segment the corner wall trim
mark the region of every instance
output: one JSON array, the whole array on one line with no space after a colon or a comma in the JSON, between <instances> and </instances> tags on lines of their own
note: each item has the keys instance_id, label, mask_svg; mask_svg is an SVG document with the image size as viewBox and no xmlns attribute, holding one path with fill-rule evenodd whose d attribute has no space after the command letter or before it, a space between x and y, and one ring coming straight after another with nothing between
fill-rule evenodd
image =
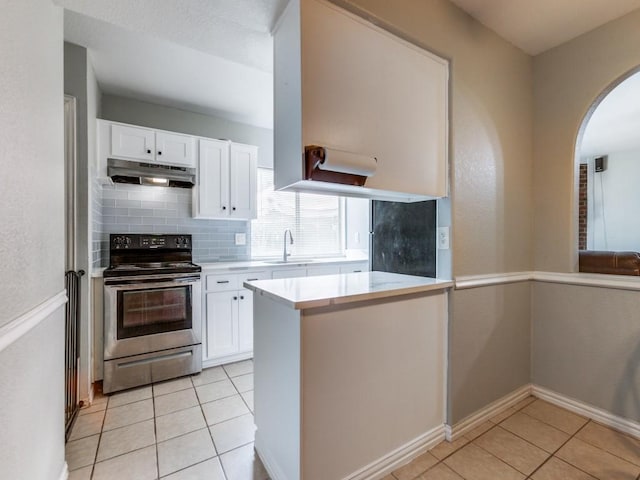
<instances>
[{"instance_id":1,"label":"corner wall trim","mask_svg":"<svg viewBox=\"0 0 640 480\"><path fill-rule=\"evenodd\" d=\"M69 476L68 465L66 461L65 461L63 465L63 467L58 479L59 480L67 480Z\"/></svg>"},{"instance_id":2,"label":"corner wall trim","mask_svg":"<svg viewBox=\"0 0 640 480\"><path fill-rule=\"evenodd\" d=\"M583 286L588 286L627 290L640 290L640 278L632 276L600 274L580 273L539 272L541 271L532 272L534 280L542 282L553 283L559 283Z\"/></svg>"},{"instance_id":3,"label":"corner wall trim","mask_svg":"<svg viewBox=\"0 0 640 480\"><path fill-rule=\"evenodd\" d=\"M532 394L537 397L548 402L588 418L637 438L640 438L640 423L621 417L607 411L561 394L537 385L532 385Z\"/></svg>"},{"instance_id":4,"label":"corner wall trim","mask_svg":"<svg viewBox=\"0 0 640 480\"><path fill-rule=\"evenodd\" d=\"M456 290L503 284L522 282L532 280L533 277L532 272L527 271L523 272L513 272L479 275L461 276L455 278L455 288Z\"/></svg>"},{"instance_id":5,"label":"corner wall trim","mask_svg":"<svg viewBox=\"0 0 640 480\"><path fill-rule=\"evenodd\" d=\"M67 302L66 289L57 294L19 317L16 318L0 328L0 352L12 344L48 317Z\"/></svg>"},{"instance_id":6,"label":"corner wall trim","mask_svg":"<svg viewBox=\"0 0 640 480\"><path fill-rule=\"evenodd\" d=\"M458 290L529 281L535 281L549 283L554 283L605 288L640 291L640 277L584 273L570 273L535 271L525 271L523 272L513 272L477 275L461 276L455 278L455 289Z\"/></svg>"},{"instance_id":7,"label":"corner wall trim","mask_svg":"<svg viewBox=\"0 0 640 480\"><path fill-rule=\"evenodd\" d=\"M451 442L490 419L490 418L515 405L522 400L532 394L532 387L529 383L523 386L479 410L452 426L448 425L445 426L445 432L446 440Z\"/></svg>"}]
</instances>

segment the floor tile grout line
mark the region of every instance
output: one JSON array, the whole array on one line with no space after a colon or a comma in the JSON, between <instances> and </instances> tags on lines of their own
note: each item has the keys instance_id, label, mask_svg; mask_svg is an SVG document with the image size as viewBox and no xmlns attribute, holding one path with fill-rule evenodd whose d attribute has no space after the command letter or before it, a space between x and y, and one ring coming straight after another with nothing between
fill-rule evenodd
<instances>
[{"instance_id":1,"label":"floor tile grout line","mask_svg":"<svg viewBox=\"0 0 640 480\"><path fill-rule=\"evenodd\" d=\"M640 470L640 465L622 457L615 453L592 443L588 439L580 438L576 438L579 440L587 444L604 452L639 468ZM578 433L585 428L589 422L594 424L603 426L605 428L610 430L623 436L627 436L632 439L637 441L640 440L630 436L613 428L600 424L593 420L589 419L589 421L578 430L574 436L577 436ZM640 473L639 476L640 479Z\"/></svg>"},{"instance_id":2,"label":"floor tile grout line","mask_svg":"<svg viewBox=\"0 0 640 480\"><path fill-rule=\"evenodd\" d=\"M444 461L451 456L472 444L476 447L484 451L491 456L495 458L500 462L519 473L523 473L517 469L509 464L505 461L483 448L479 445L475 443L476 440L498 426L497 424L492 424L492 427L488 429L480 435L475 438L446 457L438 463L444 463ZM445 465L461 477L466 478L452 466L445 463Z\"/></svg>"},{"instance_id":3,"label":"floor tile grout line","mask_svg":"<svg viewBox=\"0 0 640 480\"><path fill-rule=\"evenodd\" d=\"M475 440L469 443L473 443L477 447L492 455L500 460L516 471L520 473L525 476L525 479L539 468L539 466L534 469L530 474L524 472L513 465L502 459L495 454L485 448L481 445L476 443ZM550 454L546 451L535 446L536 445L530 444L542 451L547 456L541 465L547 462L549 458L551 458L554 454ZM484 435L484 434L476 438L476 440Z\"/></svg>"},{"instance_id":4,"label":"floor tile grout line","mask_svg":"<svg viewBox=\"0 0 640 480\"><path fill-rule=\"evenodd\" d=\"M583 429L592 421L588 418L584 425L583 425L572 435L570 435L568 439L564 442L537 468L529 475L532 476L541 468L552 458L556 458L564 462L582 472L588 475L591 475L587 472L586 472L575 465L555 455L568 443Z\"/></svg>"},{"instance_id":5,"label":"floor tile grout line","mask_svg":"<svg viewBox=\"0 0 640 480\"><path fill-rule=\"evenodd\" d=\"M194 386L194 390L196 390L196 396L205 425L213 446L216 456L219 460L220 465L223 472L224 478L226 479L228 478L225 471L221 461L217 446L210 428L208 424L206 416L203 409L203 405L197 392L195 385ZM191 381L193 385L193 377L191 377Z\"/></svg>"},{"instance_id":6,"label":"floor tile grout line","mask_svg":"<svg viewBox=\"0 0 640 480\"><path fill-rule=\"evenodd\" d=\"M594 421L590 419L571 437L570 441L574 437L578 440L587 444L588 445L601 451L640 469L640 465L638 465L617 455L616 454L602 448L587 441L577 437L578 433L584 429L590 423L598 424ZM584 472L584 470L566 460L559 458L579 470ZM616 432L618 430L610 429ZM640 478L640 473L637 477ZM592 475L587 472L584 473Z\"/></svg>"},{"instance_id":7,"label":"floor tile grout line","mask_svg":"<svg viewBox=\"0 0 640 480\"><path fill-rule=\"evenodd\" d=\"M154 420L155 422L155 414L151 417L140 420L137 420L118 427L106 430L105 431L104 426L100 433L107 432L112 432L118 430L141 423L146 422L150 420Z\"/></svg>"},{"instance_id":8,"label":"floor tile grout line","mask_svg":"<svg viewBox=\"0 0 640 480\"><path fill-rule=\"evenodd\" d=\"M160 417L195 407L196 405L158 416L156 414L155 399L162 396L193 388L195 392L197 401L206 424L205 428L209 431L216 455L208 459L214 458L218 457L226 479L226 473L220 459L221 455L225 454L254 443L252 441L233 448L223 453L219 453L212 436L210 427L238 418L245 415L251 415L253 419L253 412L247 403L242 394L254 391L248 390L244 392L240 392L232 379L240 376L253 374L253 371L244 373L231 377L221 364L221 367L227 378L233 386L236 393L212 401L202 403L197 393L196 387L193 381L193 376L190 377L192 387L175 391L160 395L155 395L154 383L150 385L151 391L151 396L147 398L143 398L111 407L110 404L112 397L107 397L105 404L105 409L94 413L103 413L100 431L97 433L98 437L98 444L95 451L93 463L86 466L91 466L90 478L93 478L95 471L95 466L100 463L147 448L152 445L144 446L97 462L97 458L103 434L109 432L147 421L153 420L154 424L154 445L156 452L156 466L157 478L160 478L159 471L159 463L158 444L163 442L158 442L156 419ZM135 422L105 431L104 427L106 420L106 416L110 408L117 408L144 401L150 399L152 400L153 413L153 417ZM209 403L231 397L238 394L249 411L250 412L237 416L209 425L206 421L206 417L202 408L203 404ZM166 440L165 441L180 437L194 432L188 432L188 433L176 436ZM89 435L75 440L82 440L93 435ZM207 383L215 383L215 381Z\"/></svg>"},{"instance_id":9,"label":"floor tile grout line","mask_svg":"<svg viewBox=\"0 0 640 480\"><path fill-rule=\"evenodd\" d=\"M154 396L155 390L154 385L152 385L152 398L154 429L154 433L156 460L156 474L157 474L156 478L160 479L159 466L159 458L158 443L157 424L156 419L155 394Z\"/></svg>"},{"instance_id":10,"label":"floor tile grout line","mask_svg":"<svg viewBox=\"0 0 640 480\"><path fill-rule=\"evenodd\" d=\"M552 427L568 435L574 435L577 431L573 434L567 432L548 422L547 421L534 416L526 412L522 411L522 413L530 417L535 419L544 424ZM540 401L548 404L567 413L569 413L580 418L590 421L589 417L585 417L558 406L550 403L545 400L535 397L536 401ZM522 409L526 408L534 402L530 403ZM578 430L582 429L582 427L579 429Z\"/></svg>"},{"instance_id":11,"label":"floor tile grout line","mask_svg":"<svg viewBox=\"0 0 640 480\"><path fill-rule=\"evenodd\" d=\"M104 415L100 431L97 445L91 470L90 479L92 479L95 473L95 466L97 462L97 458L100 446L102 440L102 436L104 425L104 423L106 419L106 415L108 408L110 400L109 396L107 399L107 404L104 411Z\"/></svg>"},{"instance_id":12,"label":"floor tile grout line","mask_svg":"<svg viewBox=\"0 0 640 480\"><path fill-rule=\"evenodd\" d=\"M203 460L201 460L195 463L166 474L162 477L157 477L160 479L165 478L169 476L188 469L211 460L220 457L217 455L212 456L214 457L210 457Z\"/></svg>"}]
</instances>

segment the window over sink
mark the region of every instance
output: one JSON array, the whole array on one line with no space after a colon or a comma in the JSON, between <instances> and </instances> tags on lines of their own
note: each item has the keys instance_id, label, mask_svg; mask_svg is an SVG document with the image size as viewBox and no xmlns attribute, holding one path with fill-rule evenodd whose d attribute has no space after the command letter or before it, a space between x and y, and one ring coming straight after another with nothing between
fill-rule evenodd
<instances>
[{"instance_id":1,"label":"window over sink","mask_svg":"<svg viewBox=\"0 0 640 480\"><path fill-rule=\"evenodd\" d=\"M292 257L318 257L339 256L344 253L344 201L340 197L300 193L274 191L273 169L258 168L257 181L257 218L251 222L251 256L255 258L280 257L283 253L284 231L290 228L294 239L294 245L287 245Z\"/></svg>"}]
</instances>

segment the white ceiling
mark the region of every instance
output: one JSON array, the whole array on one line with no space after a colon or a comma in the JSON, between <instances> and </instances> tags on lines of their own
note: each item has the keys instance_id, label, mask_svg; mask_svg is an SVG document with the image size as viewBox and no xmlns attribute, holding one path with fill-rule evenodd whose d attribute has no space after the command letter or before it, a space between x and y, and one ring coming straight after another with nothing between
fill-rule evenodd
<instances>
[{"instance_id":1,"label":"white ceiling","mask_svg":"<svg viewBox=\"0 0 640 480\"><path fill-rule=\"evenodd\" d=\"M640 0L450 0L485 25L530 55L536 55L570 40L640 7Z\"/></svg>"},{"instance_id":2,"label":"white ceiling","mask_svg":"<svg viewBox=\"0 0 640 480\"><path fill-rule=\"evenodd\" d=\"M65 9L65 40L88 48L101 90L105 93L115 94L221 117L266 128L273 128L272 39L270 33L277 18L284 7L286 0L185 0L175 1L139 0L111 0L107 2L91 0L54 0Z\"/></svg>"},{"instance_id":3,"label":"white ceiling","mask_svg":"<svg viewBox=\"0 0 640 480\"><path fill-rule=\"evenodd\" d=\"M584 132L580 150L580 157L600 156L615 152L635 150L640 150L640 71L622 82L607 95L596 108L588 122Z\"/></svg>"},{"instance_id":4,"label":"white ceiling","mask_svg":"<svg viewBox=\"0 0 640 480\"><path fill-rule=\"evenodd\" d=\"M288 0L108 0L53 0L65 9L65 40L87 47L102 91L217 116L272 129L273 94L271 30ZM451 0L456 4L503 37L526 52L535 55L640 7L640 0Z\"/></svg>"}]
</instances>

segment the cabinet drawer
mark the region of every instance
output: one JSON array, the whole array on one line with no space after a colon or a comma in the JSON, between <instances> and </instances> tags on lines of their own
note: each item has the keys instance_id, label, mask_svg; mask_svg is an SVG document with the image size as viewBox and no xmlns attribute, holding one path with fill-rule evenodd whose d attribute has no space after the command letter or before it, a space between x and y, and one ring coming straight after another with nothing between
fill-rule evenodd
<instances>
[{"instance_id":1,"label":"cabinet drawer","mask_svg":"<svg viewBox=\"0 0 640 480\"><path fill-rule=\"evenodd\" d=\"M249 272L238 274L238 288L242 290L244 282L249 281L261 280L270 279L271 277L270 273L265 271L258 272Z\"/></svg>"},{"instance_id":2,"label":"cabinet drawer","mask_svg":"<svg viewBox=\"0 0 640 480\"><path fill-rule=\"evenodd\" d=\"M219 291L238 290L238 276L235 274L217 274L213 275L206 275L206 291Z\"/></svg>"},{"instance_id":3,"label":"cabinet drawer","mask_svg":"<svg viewBox=\"0 0 640 480\"><path fill-rule=\"evenodd\" d=\"M272 271L272 279L292 278L301 277L306 277L306 268L288 268L286 269L280 269Z\"/></svg>"},{"instance_id":4,"label":"cabinet drawer","mask_svg":"<svg viewBox=\"0 0 640 480\"><path fill-rule=\"evenodd\" d=\"M367 261L362 263L352 264L341 266L340 267L340 273L345 273L364 272L368 272L369 270Z\"/></svg>"}]
</instances>

